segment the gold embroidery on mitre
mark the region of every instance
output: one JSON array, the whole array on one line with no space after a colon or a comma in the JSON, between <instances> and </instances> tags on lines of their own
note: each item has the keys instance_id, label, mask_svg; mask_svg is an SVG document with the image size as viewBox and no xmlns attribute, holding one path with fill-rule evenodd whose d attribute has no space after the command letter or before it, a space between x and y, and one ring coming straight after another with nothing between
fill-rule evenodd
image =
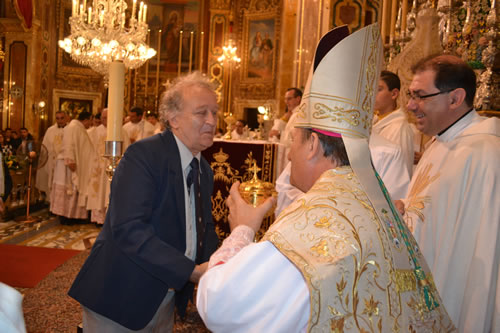
<instances>
[{"instance_id":1,"label":"gold embroidery on mitre","mask_svg":"<svg viewBox=\"0 0 500 333\"><path fill-rule=\"evenodd\" d=\"M368 124L372 125L371 124L372 115L372 108L373 98L375 93L374 89L375 85L374 82L378 77L378 66L377 62L380 44L379 42L380 36L380 31L377 29L371 29L372 37L366 36L371 41L369 49L368 66L365 71L366 75L366 83L364 89L365 93L365 97L362 103L362 109L364 112L364 119L366 122L364 126L365 129L369 128Z\"/></svg>"},{"instance_id":2,"label":"gold embroidery on mitre","mask_svg":"<svg viewBox=\"0 0 500 333\"><path fill-rule=\"evenodd\" d=\"M320 120L326 119L330 119L331 122L336 122L340 123L345 122L354 127L358 126L360 122L360 114L359 110L355 109L351 109L347 110L339 106L330 107L322 103L314 103L314 110L317 110L312 113L312 118Z\"/></svg>"}]
</instances>

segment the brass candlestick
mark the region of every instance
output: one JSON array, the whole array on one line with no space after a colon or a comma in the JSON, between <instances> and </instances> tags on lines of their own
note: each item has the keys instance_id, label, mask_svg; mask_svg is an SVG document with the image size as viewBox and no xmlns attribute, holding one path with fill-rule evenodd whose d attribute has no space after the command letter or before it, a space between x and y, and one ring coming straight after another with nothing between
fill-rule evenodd
<instances>
[{"instance_id":1,"label":"brass candlestick","mask_svg":"<svg viewBox=\"0 0 500 333\"><path fill-rule=\"evenodd\" d=\"M108 160L108 164L105 171L110 181L111 181L117 166L122 156L122 152L123 142L121 141L105 141L105 152L104 157Z\"/></svg>"}]
</instances>

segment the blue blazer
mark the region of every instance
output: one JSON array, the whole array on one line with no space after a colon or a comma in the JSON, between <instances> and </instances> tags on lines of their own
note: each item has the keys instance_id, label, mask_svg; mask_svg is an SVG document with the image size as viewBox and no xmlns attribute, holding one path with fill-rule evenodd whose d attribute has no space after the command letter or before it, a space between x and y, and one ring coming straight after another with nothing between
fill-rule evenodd
<instances>
[{"instance_id":1,"label":"blue blazer","mask_svg":"<svg viewBox=\"0 0 500 333\"><path fill-rule=\"evenodd\" d=\"M173 288L176 292L175 300L179 315L184 316L188 301L193 295L194 285L188 281L196 263L184 256L186 246L186 225L183 175L179 151L173 134L168 130L160 134L137 142L127 149L116 170L111 186L110 202L104 226L95 243L88 258L81 269L68 293L72 297L86 307L132 330L142 329L150 322L169 289ZM213 173L207 161L202 157L200 166L201 172L200 187L202 192L203 222L205 226L204 244L201 263L207 261L218 245L218 241L211 213L211 196L213 189Z\"/></svg>"}]
</instances>

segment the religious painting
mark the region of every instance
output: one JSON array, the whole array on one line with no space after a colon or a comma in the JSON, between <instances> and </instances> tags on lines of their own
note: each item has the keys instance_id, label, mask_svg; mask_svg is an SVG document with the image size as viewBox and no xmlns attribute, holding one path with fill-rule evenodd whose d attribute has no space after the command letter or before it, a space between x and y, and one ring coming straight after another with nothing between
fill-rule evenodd
<instances>
[{"instance_id":1,"label":"religious painting","mask_svg":"<svg viewBox=\"0 0 500 333\"><path fill-rule=\"evenodd\" d=\"M150 60L150 66L156 69L158 58L160 62L159 67L161 73L170 72L177 73L179 64L181 65L181 72L185 72L198 69L196 65L199 60L197 46L199 46L201 34L200 27L200 9L202 5L200 1L178 1L170 4L160 0L152 0L148 5L148 24L150 29L149 46L153 48L157 51L157 55Z\"/></svg>"},{"instance_id":2,"label":"religious painting","mask_svg":"<svg viewBox=\"0 0 500 333\"><path fill-rule=\"evenodd\" d=\"M267 82L272 81L274 77L274 73L276 49L276 24L274 16L270 17L259 15L245 18L244 35L244 53L242 77L243 82Z\"/></svg>"},{"instance_id":3,"label":"religious painting","mask_svg":"<svg viewBox=\"0 0 500 333\"><path fill-rule=\"evenodd\" d=\"M57 45L57 61L58 71L64 73L64 72L69 73L92 75L98 76L99 74L94 71L88 67L80 65L72 59L70 55ZM67 37L71 34L71 28L69 23L69 19L72 14L72 5L71 1L67 0L60 0L59 25L59 40L62 40Z\"/></svg>"},{"instance_id":4,"label":"religious painting","mask_svg":"<svg viewBox=\"0 0 500 333\"><path fill-rule=\"evenodd\" d=\"M76 99L72 98L59 98L59 110L66 112L70 117L72 119L76 119L79 114L84 111L92 113L93 106L92 108L93 100Z\"/></svg>"},{"instance_id":5,"label":"religious painting","mask_svg":"<svg viewBox=\"0 0 500 333\"><path fill-rule=\"evenodd\" d=\"M49 120L55 120L55 113L60 110L66 112L74 120L80 112L85 111L96 114L102 106L102 98L101 93L80 91L63 90L59 89L53 89L53 107L52 114L49 116Z\"/></svg>"}]
</instances>

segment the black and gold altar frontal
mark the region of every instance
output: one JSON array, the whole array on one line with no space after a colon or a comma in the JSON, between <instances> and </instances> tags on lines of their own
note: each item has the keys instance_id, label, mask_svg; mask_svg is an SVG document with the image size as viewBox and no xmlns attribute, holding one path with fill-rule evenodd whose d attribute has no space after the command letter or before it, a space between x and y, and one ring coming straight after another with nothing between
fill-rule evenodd
<instances>
[{"instance_id":1,"label":"black and gold altar frontal","mask_svg":"<svg viewBox=\"0 0 500 333\"><path fill-rule=\"evenodd\" d=\"M212 196L212 213L217 233L221 241L227 237L230 233L228 219L229 211L225 202L229 195L229 191L233 183L237 181L243 182L250 181L254 175L253 169L254 165L261 169L258 175L259 179L265 182L275 183L276 175L276 163L278 151L278 144L262 143L257 141L249 143L225 141L214 141L213 146L205 150L202 154L209 163L214 173L214 190ZM261 228L257 234L255 239L260 239L273 221L273 216L265 218Z\"/></svg>"}]
</instances>

